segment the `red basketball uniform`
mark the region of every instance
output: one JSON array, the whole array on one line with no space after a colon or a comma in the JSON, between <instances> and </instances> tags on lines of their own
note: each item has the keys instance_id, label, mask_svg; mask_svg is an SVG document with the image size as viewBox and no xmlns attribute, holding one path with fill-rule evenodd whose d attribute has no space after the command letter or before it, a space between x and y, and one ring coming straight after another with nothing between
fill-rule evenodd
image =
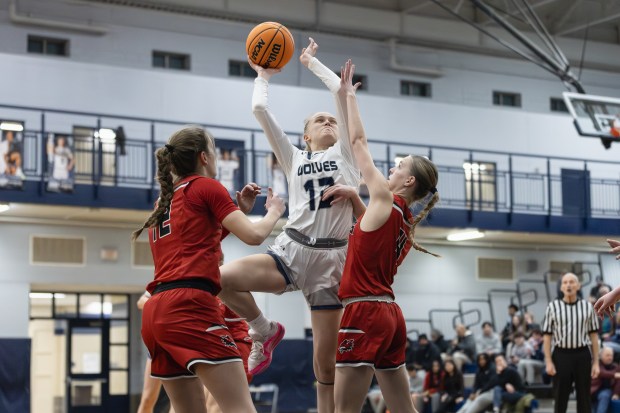
<instances>
[{"instance_id":1,"label":"red basketball uniform","mask_svg":"<svg viewBox=\"0 0 620 413\"><path fill-rule=\"evenodd\" d=\"M227 191L217 180L196 175L192 175L180 181L174 188L174 196L162 222L159 226L149 229L150 240L155 266L155 279L146 287L150 293L159 282L177 281L187 279L207 279L220 291L219 271L220 243L222 236L222 222L231 212L238 210Z\"/></svg>"},{"instance_id":2,"label":"red basketball uniform","mask_svg":"<svg viewBox=\"0 0 620 413\"><path fill-rule=\"evenodd\" d=\"M224 318L225 323L228 328L241 356L248 381L249 384L253 377L248 371L248 364L247 364L252 345L252 340L249 334L249 327L244 318L241 317L228 307L218 298L220 309Z\"/></svg>"},{"instance_id":3,"label":"red basketball uniform","mask_svg":"<svg viewBox=\"0 0 620 413\"><path fill-rule=\"evenodd\" d=\"M412 215L402 197L395 195L391 213L385 224L377 230L366 232L360 228L361 218L350 235L346 262L338 296L346 302L352 299L362 299L346 305L341 323L338 337L337 366L369 366L379 369L396 369L405 364L406 329L403 315L398 305L393 302L394 296L391 286L398 268L411 248L408 236L411 227Z\"/></svg>"},{"instance_id":4,"label":"red basketball uniform","mask_svg":"<svg viewBox=\"0 0 620 413\"><path fill-rule=\"evenodd\" d=\"M150 240L155 266L155 279L146 287L150 293L160 283L193 279L205 281L212 285L215 294L221 289L219 269L220 241L222 234L221 220L237 209L225 188L214 179L194 175L181 180L175 187L172 201L163 221L159 226L149 229ZM241 360L232 335L226 326L215 295L203 290L192 288L177 288L154 294L146 303L143 310L142 335L152 359L151 376L162 378L193 377L192 366L197 363L209 363L214 364Z\"/></svg>"}]
</instances>

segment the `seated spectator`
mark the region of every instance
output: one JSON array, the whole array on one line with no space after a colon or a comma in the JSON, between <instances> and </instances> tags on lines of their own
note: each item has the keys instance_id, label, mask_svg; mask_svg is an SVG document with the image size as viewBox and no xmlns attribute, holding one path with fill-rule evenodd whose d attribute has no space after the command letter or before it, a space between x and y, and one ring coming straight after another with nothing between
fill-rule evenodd
<instances>
[{"instance_id":1,"label":"seated spectator","mask_svg":"<svg viewBox=\"0 0 620 413\"><path fill-rule=\"evenodd\" d=\"M495 357L495 363L497 376L494 381L487 385L492 387L494 392L493 399L493 412L498 413L503 405L514 410L520 400L525 397L524 402L520 403L522 409L529 409L531 402L534 398L533 395L525 393L525 388L520 376L516 370L508 366L505 357L500 354ZM521 413L523 412L514 412Z\"/></svg>"},{"instance_id":2,"label":"seated spectator","mask_svg":"<svg viewBox=\"0 0 620 413\"><path fill-rule=\"evenodd\" d=\"M533 353L529 359L522 359L519 364L524 371L519 370L527 385L542 382L542 376L544 373L545 368L543 346L543 339L542 332L538 329L532 330L531 335L527 342L531 346ZM541 380L535 380L538 376Z\"/></svg>"},{"instance_id":3,"label":"seated spectator","mask_svg":"<svg viewBox=\"0 0 620 413\"><path fill-rule=\"evenodd\" d=\"M476 343L476 349L478 354L485 353L491 356L502 353L502 346L501 341L498 334L493 330L493 325L487 321L482 324L482 334L477 338Z\"/></svg>"},{"instance_id":4,"label":"seated spectator","mask_svg":"<svg viewBox=\"0 0 620 413\"><path fill-rule=\"evenodd\" d=\"M620 374L618 371L618 366L613 362L614 356L613 349L606 347L600 351L599 366L599 376L591 380L592 413L607 413L611 399L616 400L620 398L620 380L615 376Z\"/></svg>"},{"instance_id":5,"label":"seated spectator","mask_svg":"<svg viewBox=\"0 0 620 413\"><path fill-rule=\"evenodd\" d=\"M609 337L602 343L603 347L609 347L613 349L614 353L614 359L616 362L620 354L620 312L616 312L615 317L615 324L614 322L615 327L614 334Z\"/></svg>"},{"instance_id":6,"label":"seated spectator","mask_svg":"<svg viewBox=\"0 0 620 413\"><path fill-rule=\"evenodd\" d=\"M463 406L459 409L457 413L480 413L486 410L492 405L493 397L493 388L481 393L481 389L487 385L491 380L495 380L496 373L495 371L495 367L492 362L492 358L486 353L479 353L477 356L477 370L472 391L468 399Z\"/></svg>"},{"instance_id":7,"label":"seated spectator","mask_svg":"<svg viewBox=\"0 0 620 413\"><path fill-rule=\"evenodd\" d=\"M523 317L516 313L512 318L511 323L506 325L500 334L502 343L503 351L505 352L509 343L513 341L513 337L516 332L520 332L525 334L526 328Z\"/></svg>"},{"instance_id":8,"label":"seated spectator","mask_svg":"<svg viewBox=\"0 0 620 413\"><path fill-rule=\"evenodd\" d=\"M439 397L440 393L443 389L443 381L444 374L441 362L436 360L432 364L431 370L426 373L423 389L424 412L426 411L426 407L430 405L432 412L435 412L439 403Z\"/></svg>"},{"instance_id":9,"label":"seated spectator","mask_svg":"<svg viewBox=\"0 0 620 413\"><path fill-rule=\"evenodd\" d=\"M424 390L424 383L426 374L425 370L417 369L414 365L410 364L406 366L408 372L409 378L409 384L411 397L415 407L418 412L422 412L424 405L424 398L423 394Z\"/></svg>"},{"instance_id":10,"label":"seated spectator","mask_svg":"<svg viewBox=\"0 0 620 413\"><path fill-rule=\"evenodd\" d=\"M545 367L544 359L544 355L542 352L542 347L539 343L539 351L537 354L529 341L525 341L525 336L520 333L516 333L514 338L515 342L512 346L511 361L513 363L517 366L517 370L527 385L533 384L536 380L536 375L541 373ZM537 330L539 335L542 337L539 330Z\"/></svg>"},{"instance_id":11,"label":"seated spectator","mask_svg":"<svg viewBox=\"0 0 620 413\"><path fill-rule=\"evenodd\" d=\"M453 340L450 354L460 372L465 363L472 363L476 353L476 344L475 339L471 331L470 331L462 324L457 324L455 328L456 336Z\"/></svg>"},{"instance_id":12,"label":"seated spectator","mask_svg":"<svg viewBox=\"0 0 620 413\"><path fill-rule=\"evenodd\" d=\"M440 353L441 354L445 354L449 352L450 346L448 342L445 339L442 332L434 328L431 332L431 339L433 343L439 349Z\"/></svg>"},{"instance_id":13,"label":"seated spectator","mask_svg":"<svg viewBox=\"0 0 620 413\"><path fill-rule=\"evenodd\" d=\"M440 413L455 412L455 406L463 400L464 387L462 374L457 368L455 364L452 360L447 360L444 365L443 389L440 393L439 404L435 410L432 411L435 413Z\"/></svg>"},{"instance_id":14,"label":"seated spectator","mask_svg":"<svg viewBox=\"0 0 620 413\"><path fill-rule=\"evenodd\" d=\"M414 350L413 361L414 366L418 369L422 369L425 371L429 371L431 369L433 361L441 361L440 351L434 343L430 342L425 334L420 334L418 337L418 344L416 349Z\"/></svg>"},{"instance_id":15,"label":"seated spectator","mask_svg":"<svg viewBox=\"0 0 620 413\"><path fill-rule=\"evenodd\" d=\"M530 336L532 331L536 329L540 330L540 324L536 323L534 319L534 315L530 312L525 312L524 316L525 329L525 333L526 337Z\"/></svg>"},{"instance_id":16,"label":"seated spectator","mask_svg":"<svg viewBox=\"0 0 620 413\"><path fill-rule=\"evenodd\" d=\"M521 377L527 385L534 383L537 371L541 371L544 366L543 362L539 360L533 359L535 353L533 349L522 333L519 332L514 335L514 342L510 344L508 348L509 354L508 354L511 365L515 366Z\"/></svg>"},{"instance_id":17,"label":"seated spectator","mask_svg":"<svg viewBox=\"0 0 620 413\"><path fill-rule=\"evenodd\" d=\"M601 294L601 289L602 287L606 287L608 292L612 290L612 287L607 284L604 283L603 278L603 277L599 275L595 279L596 284L591 288L589 295L589 299L590 303L594 305L598 298L605 294Z\"/></svg>"}]
</instances>

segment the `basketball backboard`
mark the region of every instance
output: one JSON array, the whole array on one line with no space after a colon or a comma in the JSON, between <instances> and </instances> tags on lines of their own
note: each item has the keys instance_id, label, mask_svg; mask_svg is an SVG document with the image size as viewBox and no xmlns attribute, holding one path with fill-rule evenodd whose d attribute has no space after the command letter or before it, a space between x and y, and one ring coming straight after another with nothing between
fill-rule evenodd
<instances>
[{"instance_id":1,"label":"basketball backboard","mask_svg":"<svg viewBox=\"0 0 620 413\"><path fill-rule=\"evenodd\" d=\"M596 137L620 141L620 99L615 98L575 93L565 92L563 94L566 105L573 119L578 132L581 136Z\"/></svg>"}]
</instances>

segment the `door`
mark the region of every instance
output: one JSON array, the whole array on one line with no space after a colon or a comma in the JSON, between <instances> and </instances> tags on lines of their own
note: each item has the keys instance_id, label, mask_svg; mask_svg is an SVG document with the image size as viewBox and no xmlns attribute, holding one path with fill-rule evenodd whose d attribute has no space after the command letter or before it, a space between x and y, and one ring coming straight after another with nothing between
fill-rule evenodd
<instances>
[{"instance_id":1,"label":"door","mask_svg":"<svg viewBox=\"0 0 620 413\"><path fill-rule=\"evenodd\" d=\"M67 346L67 413L102 413L108 411L109 399L109 320L101 319L96 320L80 319L69 319L68 323Z\"/></svg>"},{"instance_id":2,"label":"door","mask_svg":"<svg viewBox=\"0 0 620 413\"><path fill-rule=\"evenodd\" d=\"M561 169L562 201L562 214L566 216L575 216L582 217L589 216L588 204L589 192L589 171L581 169L580 170L568 169Z\"/></svg>"}]
</instances>

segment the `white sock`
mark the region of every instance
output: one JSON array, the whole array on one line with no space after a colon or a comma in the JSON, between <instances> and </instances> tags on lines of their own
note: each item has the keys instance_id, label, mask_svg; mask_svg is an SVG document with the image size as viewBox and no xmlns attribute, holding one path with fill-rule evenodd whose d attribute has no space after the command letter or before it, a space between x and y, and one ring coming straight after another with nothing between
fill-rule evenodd
<instances>
[{"instance_id":1,"label":"white sock","mask_svg":"<svg viewBox=\"0 0 620 413\"><path fill-rule=\"evenodd\" d=\"M269 319L268 319L261 313L258 317L253 320L248 322L249 325L252 330L265 337L269 336L272 329L272 325Z\"/></svg>"}]
</instances>

